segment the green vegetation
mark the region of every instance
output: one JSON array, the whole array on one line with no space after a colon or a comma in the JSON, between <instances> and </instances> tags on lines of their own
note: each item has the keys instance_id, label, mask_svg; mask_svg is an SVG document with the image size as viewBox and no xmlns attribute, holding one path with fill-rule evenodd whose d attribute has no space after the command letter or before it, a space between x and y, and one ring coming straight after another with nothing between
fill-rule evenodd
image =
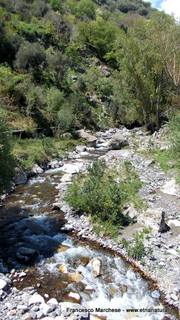
<instances>
[{"instance_id":1,"label":"green vegetation","mask_svg":"<svg viewBox=\"0 0 180 320\"><path fill-rule=\"evenodd\" d=\"M82 141L70 139L56 138L43 138L39 139L13 139L13 147L12 152L13 156L17 159L24 169L31 169L34 163L40 164L45 163L56 157L62 156L67 152L72 150L75 146L81 142Z\"/></svg>"},{"instance_id":2,"label":"green vegetation","mask_svg":"<svg viewBox=\"0 0 180 320\"><path fill-rule=\"evenodd\" d=\"M172 18L151 8L151 4L138 0L125 1L119 0L64 0L60 1L54 0L20 0L16 1L6 0L0 0L0 16L1 20L0 31L0 94L3 107L5 111L5 120L9 128L20 130L22 125L26 130L32 131L38 128L44 128L46 136L61 130L71 130L75 128L87 127L93 129L121 124L131 125L136 124L145 124L150 126L152 130L159 127L164 116L172 109L179 105L179 81L178 72L180 64L179 56L180 56L179 40L180 27ZM56 128L52 133L51 127Z\"/></svg>"},{"instance_id":3,"label":"green vegetation","mask_svg":"<svg viewBox=\"0 0 180 320\"><path fill-rule=\"evenodd\" d=\"M141 183L131 166L128 162L124 162L118 170L114 170L107 167L103 161L98 160L88 169L88 173L84 174L80 174L76 177L71 185L70 185L65 198L68 203L79 213L84 212L89 215L93 222L94 226L96 232L106 234L117 237L118 231L121 227L129 224L131 220L126 214L126 216L122 213L124 205L130 202L139 207L142 205L137 193L141 185Z\"/></svg>"},{"instance_id":4,"label":"green vegetation","mask_svg":"<svg viewBox=\"0 0 180 320\"><path fill-rule=\"evenodd\" d=\"M149 232L150 234L150 229L148 228L144 228L142 231L138 232L135 233L133 243L123 239L122 243L123 243L125 249L126 249L128 256L133 258L134 259L138 260L142 260L145 255L148 254L148 253L144 245L144 241L146 237L147 239Z\"/></svg>"}]
</instances>

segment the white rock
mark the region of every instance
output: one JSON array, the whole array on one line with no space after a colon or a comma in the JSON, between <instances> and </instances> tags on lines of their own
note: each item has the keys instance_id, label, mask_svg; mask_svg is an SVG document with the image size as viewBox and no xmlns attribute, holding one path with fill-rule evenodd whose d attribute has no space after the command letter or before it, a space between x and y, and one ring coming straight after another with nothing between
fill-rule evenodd
<instances>
[{"instance_id":1,"label":"white rock","mask_svg":"<svg viewBox=\"0 0 180 320\"><path fill-rule=\"evenodd\" d=\"M27 274L27 273L22 271L21 273L20 271L19 278L25 277Z\"/></svg>"},{"instance_id":2,"label":"white rock","mask_svg":"<svg viewBox=\"0 0 180 320\"><path fill-rule=\"evenodd\" d=\"M170 180L166 181L164 185L161 189L162 192L166 194L178 196L179 194L179 190L180 192L178 185L176 183L175 179L173 178Z\"/></svg>"},{"instance_id":3,"label":"white rock","mask_svg":"<svg viewBox=\"0 0 180 320\"><path fill-rule=\"evenodd\" d=\"M74 174L80 172L83 168L84 164L83 162L79 162L75 164L69 164L71 163L67 164L69 163L65 164L62 168L62 171L67 173L70 174Z\"/></svg>"},{"instance_id":4,"label":"white rock","mask_svg":"<svg viewBox=\"0 0 180 320\"><path fill-rule=\"evenodd\" d=\"M76 146L76 152L81 153L81 152L85 152L86 150L86 146L82 145L78 145L80 146Z\"/></svg>"},{"instance_id":5,"label":"white rock","mask_svg":"<svg viewBox=\"0 0 180 320\"><path fill-rule=\"evenodd\" d=\"M53 169L54 169L59 167L59 161L57 160L53 160L49 163L49 167Z\"/></svg>"},{"instance_id":6,"label":"white rock","mask_svg":"<svg viewBox=\"0 0 180 320\"><path fill-rule=\"evenodd\" d=\"M102 263L102 261L100 259L96 258L91 261L92 265L92 273L94 277L97 277L101 275Z\"/></svg>"},{"instance_id":7,"label":"white rock","mask_svg":"<svg viewBox=\"0 0 180 320\"><path fill-rule=\"evenodd\" d=\"M34 165L31 171L36 174L40 174L43 173L43 170L39 165L35 164Z\"/></svg>"},{"instance_id":8,"label":"white rock","mask_svg":"<svg viewBox=\"0 0 180 320\"><path fill-rule=\"evenodd\" d=\"M80 138L87 140L87 142L93 146L95 146L97 138L88 132L83 129L76 131L77 136Z\"/></svg>"},{"instance_id":9,"label":"white rock","mask_svg":"<svg viewBox=\"0 0 180 320\"><path fill-rule=\"evenodd\" d=\"M81 298L79 294L78 293L70 292L70 294L69 292L67 296L69 296L67 297L73 300L74 302L79 303L80 303Z\"/></svg>"},{"instance_id":10,"label":"white rock","mask_svg":"<svg viewBox=\"0 0 180 320\"><path fill-rule=\"evenodd\" d=\"M51 312L55 310L56 306L51 304L50 306L50 304L42 303L41 305L41 309L44 315L47 315Z\"/></svg>"},{"instance_id":11,"label":"white rock","mask_svg":"<svg viewBox=\"0 0 180 320\"><path fill-rule=\"evenodd\" d=\"M47 304L56 305L58 305L58 303L57 299L53 298L49 299L51 300L48 300Z\"/></svg>"},{"instance_id":12,"label":"white rock","mask_svg":"<svg viewBox=\"0 0 180 320\"><path fill-rule=\"evenodd\" d=\"M168 224L171 228L175 227L173 228L180 228L180 221L176 219L172 220L170 220L169 219Z\"/></svg>"},{"instance_id":13,"label":"white rock","mask_svg":"<svg viewBox=\"0 0 180 320\"><path fill-rule=\"evenodd\" d=\"M32 295L29 300L29 305L36 304L40 304L45 303L44 298L39 294L36 293Z\"/></svg>"},{"instance_id":14,"label":"white rock","mask_svg":"<svg viewBox=\"0 0 180 320\"><path fill-rule=\"evenodd\" d=\"M7 282L5 280L1 279L0 280L0 290L6 289L4 288L7 286Z\"/></svg>"}]
</instances>

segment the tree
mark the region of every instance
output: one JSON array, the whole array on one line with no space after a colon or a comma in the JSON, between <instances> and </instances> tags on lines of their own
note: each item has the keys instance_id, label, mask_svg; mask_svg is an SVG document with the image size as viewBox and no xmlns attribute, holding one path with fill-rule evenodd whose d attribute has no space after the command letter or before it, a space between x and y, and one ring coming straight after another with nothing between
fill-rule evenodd
<instances>
[{"instance_id":1,"label":"tree","mask_svg":"<svg viewBox=\"0 0 180 320\"><path fill-rule=\"evenodd\" d=\"M173 86L175 90L178 95L180 94L180 40L180 24L175 23L173 18L164 14L155 13L152 17L149 25L155 44L159 49L161 53L162 60L165 68L166 73Z\"/></svg>"},{"instance_id":2,"label":"tree","mask_svg":"<svg viewBox=\"0 0 180 320\"><path fill-rule=\"evenodd\" d=\"M87 24L88 23L82 23L79 28L80 38L83 43L87 45L92 49L96 51L98 55L101 59L105 58L105 56L108 52L112 50L116 37L117 33L117 29L114 25L100 17L99 17L94 21L92 21Z\"/></svg>"},{"instance_id":3,"label":"tree","mask_svg":"<svg viewBox=\"0 0 180 320\"><path fill-rule=\"evenodd\" d=\"M151 125L151 129L159 128L161 112L164 112L167 104L169 93L168 87L169 85L164 66L162 52L160 51L154 38L156 36L152 31L151 23L140 18L135 24L133 28L129 29L128 34L122 33L122 34L119 40L119 49L116 48L117 52L117 60L119 61L120 73L127 73L132 82L132 86L134 89L134 94L139 100L144 118L144 123Z\"/></svg>"}]
</instances>

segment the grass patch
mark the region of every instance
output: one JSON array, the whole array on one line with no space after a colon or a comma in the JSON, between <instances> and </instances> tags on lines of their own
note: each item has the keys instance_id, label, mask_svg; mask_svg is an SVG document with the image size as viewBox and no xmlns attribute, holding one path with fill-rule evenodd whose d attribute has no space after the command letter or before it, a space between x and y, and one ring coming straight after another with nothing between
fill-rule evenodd
<instances>
[{"instance_id":1,"label":"grass patch","mask_svg":"<svg viewBox=\"0 0 180 320\"><path fill-rule=\"evenodd\" d=\"M65 199L77 212L77 214L81 212L88 214L93 222L94 230L99 234L114 237L118 236L118 232L120 228L127 225L133 221L127 215L123 215L123 209L125 205L130 202L134 204L135 207L141 207L142 203L138 195L139 188L141 187L141 183L139 179L131 166L128 162L124 162L121 166L115 169L108 168L104 162L99 160L94 162L92 166L89 168L87 173L80 174L74 179L73 183L69 186Z\"/></svg>"},{"instance_id":2,"label":"grass patch","mask_svg":"<svg viewBox=\"0 0 180 320\"><path fill-rule=\"evenodd\" d=\"M19 161L23 168L27 169L31 169L34 163L40 164L44 162L49 161L54 158L61 156L63 156L65 153L74 149L76 145L78 145L83 141L79 140L70 139L54 138L44 138L40 139L13 139L13 148L12 152L15 158Z\"/></svg>"}]
</instances>

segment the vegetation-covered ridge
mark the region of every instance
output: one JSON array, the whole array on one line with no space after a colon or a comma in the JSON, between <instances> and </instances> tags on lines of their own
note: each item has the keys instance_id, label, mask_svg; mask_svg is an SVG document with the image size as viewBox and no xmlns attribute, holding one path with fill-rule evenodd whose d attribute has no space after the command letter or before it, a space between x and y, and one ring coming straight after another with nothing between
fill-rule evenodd
<instances>
[{"instance_id":1,"label":"vegetation-covered ridge","mask_svg":"<svg viewBox=\"0 0 180 320\"><path fill-rule=\"evenodd\" d=\"M128 126L141 125L145 124L153 130L157 128L179 108L180 102L179 94L180 90L180 48L179 43L180 27L173 18L152 8L149 3L138 0L78 0L0 0L0 106L1 130L3 134L2 145L2 161L4 152L3 141L6 136L6 131L22 131L31 135L35 132L48 136L58 136L59 132L68 131L84 127L91 129L105 128L122 124Z\"/></svg>"},{"instance_id":2,"label":"vegetation-covered ridge","mask_svg":"<svg viewBox=\"0 0 180 320\"><path fill-rule=\"evenodd\" d=\"M1 106L4 112L4 117L9 128L30 131L42 129L45 134L51 135L62 129L71 129L84 126L90 128L105 127L122 123L128 125L135 124L147 124L158 127L162 118L167 117L169 111L179 105L179 88L180 82L179 71L180 63L179 42L180 28L172 18L151 8L150 4L141 0L115 1L69 0L65 1L55 0L0 0L0 84Z\"/></svg>"}]
</instances>

